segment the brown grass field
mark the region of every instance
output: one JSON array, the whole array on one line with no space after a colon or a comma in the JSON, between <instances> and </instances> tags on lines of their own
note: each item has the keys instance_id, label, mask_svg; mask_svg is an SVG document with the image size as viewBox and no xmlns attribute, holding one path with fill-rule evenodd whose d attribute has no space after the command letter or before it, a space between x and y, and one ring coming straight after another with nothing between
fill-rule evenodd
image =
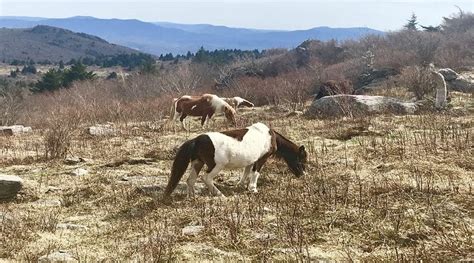
<instances>
[{"instance_id":1,"label":"brown grass field","mask_svg":"<svg viewBox=\"0 0 474 263\"><path fill-rule=\"evenodd\" d=\"M217 186L228 197L224 199L209 197L203 184L198 180L198 195L193 201L186 198L185 176L169 204L160 201L161 192L166 184L175 151L180 144L202 132L197 121L190 119L192 132L183 132L178 124L169 126L166 121L133 123L114 123L119 133L115 136L93 137L83 134L81 129L74 131L68 155L84 158L85 162L69 165L61 161L43 161L46 131L37 128L33 133L9 137L0 137L0 173L17 175L25 179L24 187L16 200L0 203L0 261L37 261L39 257L59 250L66 251L79 261L87 262L136 261L158 262L165 261L356 261L450 261L474 259L473 231L474 121L472 95L453 94L454 109L447 112L404 116L376 116L357 119L317 120L298 115L287 116L288 112L276 107L264 107L241 111L240 127L259 121L270 125L295 142L305 145L310 153L307 176L295 179L281 160L271 159L263 168L258 186L259 193L253 194L235 187L242 171L226 171L217 178ZM207 130L227 129L221 116ZM182 230L188 226L202 226L197 233L189 234ZM87 169L89 175L75 176L70 173L77 168Z\"/></svg>"}]
</instances>

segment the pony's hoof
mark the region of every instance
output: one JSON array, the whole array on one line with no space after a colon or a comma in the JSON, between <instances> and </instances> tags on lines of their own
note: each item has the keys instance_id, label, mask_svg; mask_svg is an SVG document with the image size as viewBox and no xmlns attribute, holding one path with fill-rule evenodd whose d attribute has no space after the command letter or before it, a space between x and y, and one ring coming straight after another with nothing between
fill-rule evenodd
<instances>
[{"instance_id":1,"label":"pony's hoof","mask_svg":"<svg viewBox=\"0 0 474 263\"><path fill-rule=\"evenodd\" d=\"M219 195L215 197L221 201L226 201L227 199L227 197L222 194L223 195Z\"/></svg>"},{"instance_id":2,"label":"pony's hoof","mask_svg":"<svg viewBox=\"0 0 474 263\"><path fill-rule=\"evenodd\" d=\"M251 193L258 193L258 190L255 188L250 188L249 191Z\"/></svg>"}]
</instances>

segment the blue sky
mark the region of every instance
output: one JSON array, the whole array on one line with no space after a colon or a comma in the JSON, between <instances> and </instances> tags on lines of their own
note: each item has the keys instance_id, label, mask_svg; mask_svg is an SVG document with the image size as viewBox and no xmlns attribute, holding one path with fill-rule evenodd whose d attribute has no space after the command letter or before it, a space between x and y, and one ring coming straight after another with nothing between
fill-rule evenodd
<instances>
[{"instance_id":1,"label":"blue sky","mask_svg":"<svg viewBox=\"0 0 474 263\"><path fill-rule=\"evenodd\" d=\"M108 18L138 19L145 21L162 21L193 24L202 23L240 27L268 29L305 29L318 26L345 27L365 26L381 30L395 30L401 27L414 11L422 25L436 25L440 23L443 16L448 16L457 11L456 5L465 11L474 12L474 0L440 0L436 1L416 0L409 1L405 0L367 0L363 1L349 0L339 0L335 1L323 0L298 0L294 1L286 0L273 1L263 0L227 0L219 1L177 0L173 1L151 0L125 1L119 0L0 0L0 16L29 16L59 18L81 15Z\"/></svg>"}]
</instances>

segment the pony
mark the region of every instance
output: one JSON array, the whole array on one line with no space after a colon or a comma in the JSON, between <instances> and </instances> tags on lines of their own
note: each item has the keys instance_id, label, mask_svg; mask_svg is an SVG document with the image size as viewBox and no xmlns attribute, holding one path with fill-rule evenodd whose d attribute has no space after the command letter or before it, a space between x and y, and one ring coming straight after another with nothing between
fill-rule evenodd
<instances>
[{"instance_id":1,"label":"pony","mask_svg":"<svg viewBox=\"0 0 474 263\"><path fill-rule=\"evenodd\" d=\"M213 94L204 94L201 96L193 96L185 95L179 98L173 99L173 103L171 109L172 121L176 121L178 117L183 127L186 130L184 121L187 116L197 116L201 117L201 127L205 125L208 119L211 119L214 114L218 114L223 113L228 121L230 121L236 127L236 111L226 102L224 100Z\"/></svg>"},{"instance_id":2,"label":"pony","mask_svg":"<svg viewBox=\"0 0 474 263\"><path fill-rule=\"evenodd\" d=\"M239 129L220 132L210 132L202 134L182 144L178 150L172 165L171 174L168 183L164 192L164 199L168 198L177 186L190 163L192 167L191 171L187 180L187 189L188 197L195 197L195 192L194 185L204 164L207 166L206 173L202 178L210 193L215 196L224 196L214 184L212 179L223 169L230 169L245 168L243 174L237 186L246 186L250 192L257 192L257 181L261 170L268 158L274 155L282 158L288 166L290 171L296 176L299 177L305 174L305 165L307 158L307 153L304 146L298 146L274 130L261 123L256 123L243 129Z\"/></svg>"},{"instance_id":3,"label":"pony","mask_svg":"<svg viewBox=\"0 0 474 263\"><path fill-rule=\"evenodd\" d=\"M254 104L247 100L237 96L236 97L228 98L223 98L223 100L227 102L230 106L231 105L236 111L239 106L250 107L254 107Z\"/></svg>"}]
</instances>

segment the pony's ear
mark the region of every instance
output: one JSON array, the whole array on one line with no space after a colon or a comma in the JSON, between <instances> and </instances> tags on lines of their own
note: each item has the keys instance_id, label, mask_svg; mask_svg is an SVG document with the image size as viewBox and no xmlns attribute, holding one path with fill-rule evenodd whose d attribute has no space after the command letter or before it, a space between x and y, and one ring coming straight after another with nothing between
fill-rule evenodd
<instances>
[{"instance_id":1,"label":"pony's ear","mask_svg":"<svg viewBox=\"0 0 474 263\"><path fill-rule=\"evenodd\" d=\"M300 146L299 149L300 153L305 152L305 149L304 145Z\"/></svg>"}]
</instances>

